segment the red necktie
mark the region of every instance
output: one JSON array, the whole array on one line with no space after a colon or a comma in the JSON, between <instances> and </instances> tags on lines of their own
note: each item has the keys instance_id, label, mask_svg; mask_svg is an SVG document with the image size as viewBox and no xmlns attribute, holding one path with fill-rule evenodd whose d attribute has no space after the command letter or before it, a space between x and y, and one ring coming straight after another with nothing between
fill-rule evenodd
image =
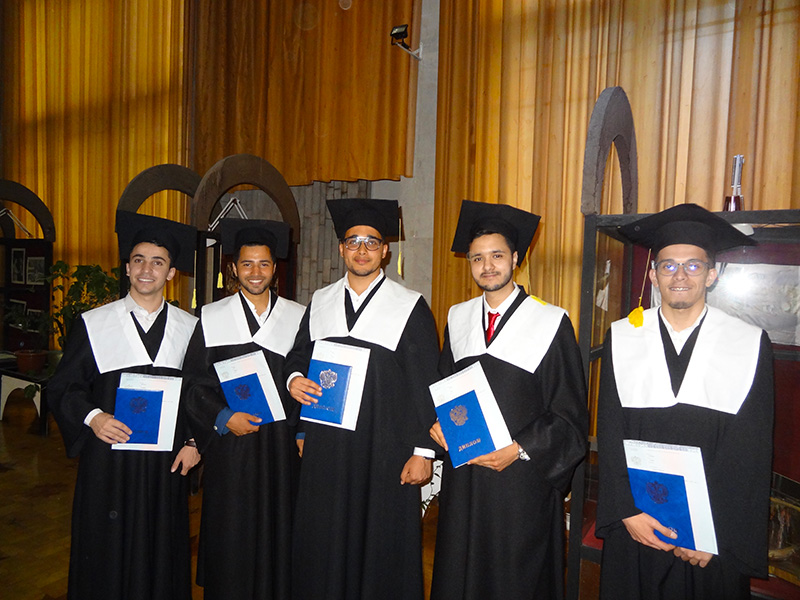
<instances>
[{"instance_id":1,"label":"red necktie","mask_svg":"<svg viewBox=\"0 0 800 600\"><path fill-rule=\"evenodd\" d=\"M486 332L486 339L487 345L491 340L495 331L495 324L500 315L499 313L494 312L489 312L488 315L489 320L488 325Z\"/></svg>"}]
</instances>

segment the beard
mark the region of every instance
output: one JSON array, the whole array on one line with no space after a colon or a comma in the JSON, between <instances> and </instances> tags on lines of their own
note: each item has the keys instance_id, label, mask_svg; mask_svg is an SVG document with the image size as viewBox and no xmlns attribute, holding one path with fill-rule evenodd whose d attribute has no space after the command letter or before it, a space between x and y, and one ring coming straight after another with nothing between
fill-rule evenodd
<instances>
[{"instance_id":1,"label":"beard","mask_svg":"<svg viewBox=\"0 0 800 600\"><path fill-rule=\"evenodd\" d=\"M691 308L695 303L692 303L684 301L676 301L672 302L667 303L669 307L675 310L682 310Z\"/></svg>"},{"instance_id":2,"label":"beard","mask_svg":"<svg viewBox=\"0 0 800 600\"><path fill-rule=\"evenodd\" d=\"M491 284L483 285L481 283L477 282L478 287L482 290L486 292L493 292L501 289L507 285L512 279L513 272L509 272L505 278L500 282L496 282Z\"/></svg>"}]
</instances>

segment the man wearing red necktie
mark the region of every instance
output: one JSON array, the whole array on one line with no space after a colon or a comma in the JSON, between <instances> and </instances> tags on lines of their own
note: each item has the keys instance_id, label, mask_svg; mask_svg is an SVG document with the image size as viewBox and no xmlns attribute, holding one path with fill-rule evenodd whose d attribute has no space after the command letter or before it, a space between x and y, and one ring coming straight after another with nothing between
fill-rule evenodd
<instances>
[{"instance_id":1,"label":"man wearing red necktie","mask_svg":"<svg viewBox=\"0 0 800 600\"><path fill-rule=\"evenodd\" d=\"M513 271L528 251L540 217L509 206L463 201L452 250L466 255L473 278L484 294L450 309L440 367L442 376L449 376L479 361L513 441L510 445L475 458L456 470L448 457L444 466L431 599L456 600L495 598L535 599L563 597L563 500L575 467L585 456L588 419L583 371L573 329L565 311L529 295L513 281ZM431 429L432 438L447 450L447 443L438 420Z\"/></svg>"}]
</instances>

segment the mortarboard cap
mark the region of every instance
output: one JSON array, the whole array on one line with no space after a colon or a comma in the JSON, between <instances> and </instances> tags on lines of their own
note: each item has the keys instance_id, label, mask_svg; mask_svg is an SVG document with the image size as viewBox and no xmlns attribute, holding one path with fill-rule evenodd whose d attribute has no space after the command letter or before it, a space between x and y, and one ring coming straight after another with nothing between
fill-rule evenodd
<instances>
[{"instance_id":1,"label":"mortarboard cap","mask_svg":"<svg viewBox=\"0 0 800 600\"><path fill-rule=\"evenodd\" d=\"M477 231L484 229L502 234L513 242L521 263L533 239L541 217L532 213L505 204L493 204L463 200L451 250L451 252L467 254Z\"/></svg>"},{"instance_id":2,"label":"mortarboard cap","mask_svg":"<svg viewBox=\"0 0 800 600\"><path fill-rule=\"evenodd\" d=\"M741 232L732 225L717 215L695 204L681 204L655 214L648 216L629 224L617 227L620 234L632 242L651 249L656 256L662 248L675 244L687 244L700 247L713 255L724 250L745 245L757 245L754 240Z\"/></svg>"},{"instance_id":3,"label":"mortarboard cap","mask_svg":"<svg viewBox=\"0 0 800 600\"><path fill-rule=\"evenodd\" d=\"M399 209L397 200L363 199L358 198L344 199L327 200L327 204L338 239L342 240L349 229L356 226L367 226L372 227L378 231L384 239L399 237Z\"/></svg>"},{"instance_id":4,"label":"mortarboard cap","mask_svg":"<svg viewBox=\"0 0 800 600\"><path fill-rule=\"evenodd\" d=\"M150 242L167 249L171 258L171 265L179 270L187 272L194 272L195 264L195 252L197 244L197 233L194 227L170 220L123 210L118 210L116 214L116 225L115 230L118 236L120 256L123 262L127 262L134 247L143 242Z\"/></svg>"},{"instance_id":5,"label":"mortarboard cap","mask_svg":"<svg viewBox=\"0 0 800 600\"><path fill-rule=\"evenodd\" d=\"M235 254L243 245L264 245L270 248L271 253L274 259L284 259L288 256L290 233L290 224L281 221L241 219L235 218L224 218L219 222L223 252L228 255Z\"/></svg>"}]
</instances>

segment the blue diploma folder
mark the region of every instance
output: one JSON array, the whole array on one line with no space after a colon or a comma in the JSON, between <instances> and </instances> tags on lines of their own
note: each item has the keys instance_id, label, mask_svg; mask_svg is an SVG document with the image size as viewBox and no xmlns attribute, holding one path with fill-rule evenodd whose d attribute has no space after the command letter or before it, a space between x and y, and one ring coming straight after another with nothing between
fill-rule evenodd
<instances>
[{"instance_id":1,"label":"blue diploma folder","mask_svg":"<svg viewBox=\"0 0 800 600\"><path fill-rule=\"evenodd\" d=\"M157 444L158 439L163 397L163 391L147 390L139 390L118 388L115 403L114 418L129 427L133 431L127 443Z\"/></svg>"},{"instance_id":2,"label":"blue diploma folder","mask_svg":"<svg viewBox=\"0 0 800 600\"><path fill-rule=\"evenodd\" d=\"M664 542L692 550L696 550L690 515L684 476L629 468L628 472L631 489L636 507L655 518L663 525L675 531L679 536L675 539L668 538L656 531L655 534Z\"/></svg>"},{"instance_id":3,"label":"blue diploma folder","mask_svg":"<svg viewBox=\"0 0 800 600\"><path fill-rule=\"evenodd\" d=\"M257 374L254 373L226 381L220 384L229 407L234 411L246 413L261 418L261 422L251 423L258 426L270 423L274 421L269 405Z\"/></svg>"},{"instance_id":4,"label":"blue diploma folder","mask_svg":"<svg viewBox=\"0 0 800 600\"><path fill-rule=\"evenodd\" d=\"M303 405L299 416L342 425L348 387L351 373L351 366L312 359L309 365L308 379L320 384L322 388L322 395L316 404Z\"/></svg>"},{"instance_id":5,"label":"blue diploma folder","mask_svg":"<svg viewBox=\"0 0 800 600\"><path fill-rule=\"evenodd\" d=\"M435 409L445 438L453 467L459 467L473 458L492 452L497 449L491 436L475 391L471 391L439 406Z\"/></svg>"}]
</instances>

